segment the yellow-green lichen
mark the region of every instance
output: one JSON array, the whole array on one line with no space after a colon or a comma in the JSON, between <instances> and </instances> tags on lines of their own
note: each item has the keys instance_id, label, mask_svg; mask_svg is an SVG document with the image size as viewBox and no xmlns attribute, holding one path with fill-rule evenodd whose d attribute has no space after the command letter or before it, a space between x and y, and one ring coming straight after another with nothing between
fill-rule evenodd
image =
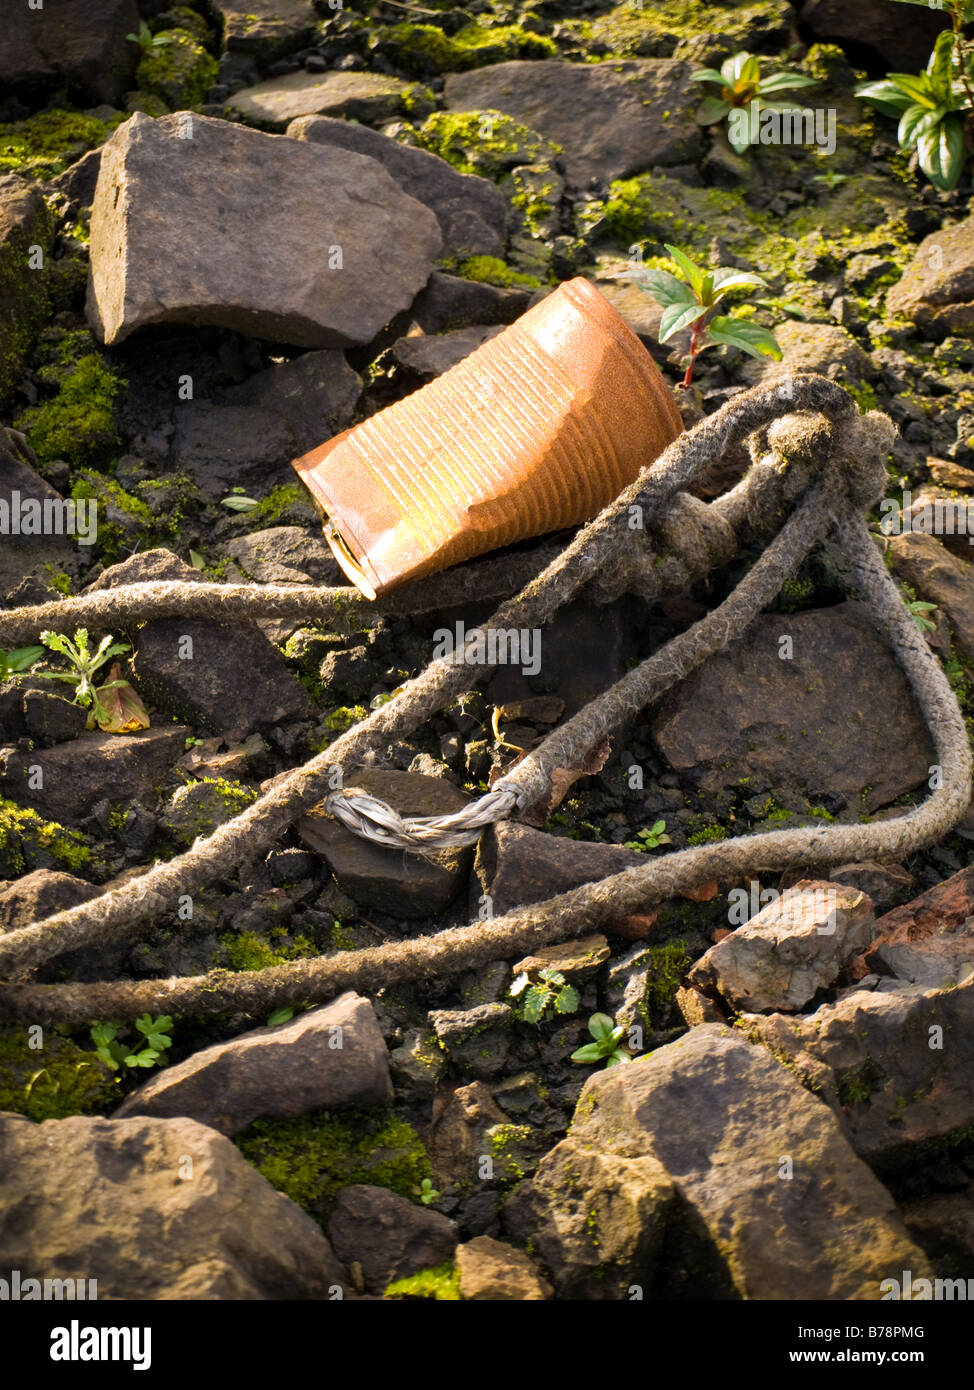
<instances>
[{"instance_id":1,"label":"yellow-green lichen","mask_svg":"<svg viewBox=\"0 0 974 1390\"><path fill-rule=\"evenodd\" d=\"M451 1261L442 1265L423 1270L414 1275L398 1279L388 1285L383 1296L395 1300L432 1299L442 1301L461 1301L459 1273L456 1267Z\"/></svg>"},{"instance_id":2,"label":"yellow-green lichen","mask_svg":"<svg viewBox=\"0 0 974 1390\"><path fill-rule=\"evenodd\" d=\"M60 458L77 467L95 461L118 442L114 408L116 399L125 384L98 353L90 353L81 357L61 378L59 390L54 398L25 411L15 425L27 434L32 447L42 463Z\"/></svg>"},{"instance_id":3,"label":"yellow-green lichen","mask_svg":"<svg viewBox=\"0 0 974 1390\"><path fill-rule=\"evenodd\" d=\"M217 83L219 70L217 62L187 30L181 29L162 30L160 36L167 38L169 42L148 48L139 63L136 78L139 87L163 100L173 109L194 107L202 104L210 87Z\"/></svg>"}]
</instances>

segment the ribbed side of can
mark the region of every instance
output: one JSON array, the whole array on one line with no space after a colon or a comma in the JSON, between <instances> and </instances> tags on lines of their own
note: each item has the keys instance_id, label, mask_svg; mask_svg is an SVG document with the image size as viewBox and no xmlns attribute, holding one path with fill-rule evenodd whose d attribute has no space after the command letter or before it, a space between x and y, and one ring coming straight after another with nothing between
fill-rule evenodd
<instances>
[{"instance_id":1,"label":"ribbed side of can","mask_svg":"<svg viewBox=\"0 0 974 1390\"><path fill-rule=\"evenodd\" d=\"M296 465L379 588L443 568L489 550L588 519L615 497L680 431L679 415L650 356L600 293L585 281L565 285L442 377L364 422Z\"/></svg>"}]
</instances>

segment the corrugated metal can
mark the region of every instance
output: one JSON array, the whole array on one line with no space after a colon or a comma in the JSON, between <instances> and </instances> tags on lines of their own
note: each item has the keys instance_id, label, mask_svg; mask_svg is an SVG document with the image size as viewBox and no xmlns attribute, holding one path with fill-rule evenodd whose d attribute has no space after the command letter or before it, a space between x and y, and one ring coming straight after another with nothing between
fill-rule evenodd
<instances>
[{"instance_id":1,"label":"corrugated metal can","mask_svg":"<svg viewBox=\"0 0 974 1390\"><path fill-rule=\"evenodd\" d=\"M441 377L294 461L294 466L325 518L325 534L346 575L369 597L511 543L589 520L614 498L681 433L682 422L672 394L646 348L593 284L579 277L565 283Z\"/></svg>"}]
</instances>

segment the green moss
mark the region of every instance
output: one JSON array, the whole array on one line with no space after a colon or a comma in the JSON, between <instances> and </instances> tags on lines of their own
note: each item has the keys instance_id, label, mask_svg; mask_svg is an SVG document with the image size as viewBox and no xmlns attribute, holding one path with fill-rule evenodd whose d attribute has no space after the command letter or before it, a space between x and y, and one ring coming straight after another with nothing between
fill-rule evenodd
<instances>
[{"instance_id":1,"label":"green moss","mask_svg":"<svg viewBox=\"0 0 974 1390\"><path fill-rule=\"evenodd\" d=\"M17 1031L10 1029L0 1034L0 1110L20 1114L38 1122L78 1114L105 1114L119 1103L119 1079L107 1069L93 1051L84 1051L69 1039L52 1034L44 1037L42 1049L30 1049L27 1030Z\"/></svg>"},{"instance_id":2,"label":"green moss","mask_svg":"<svg viewBox=\"0 0 974 1390\"><path fill-rule=\"evenodd\" d=\"M433 1299L443 1301L461 1301L459 1274L453 1262L423 1270L414 1275L399 1279L389 1284L384 1293L384 1298L405 1300L414 1299Z\"/></svg>"},{"instance_id":3,"label":"green moss","mask_svg":"<svg viewBox=\"0 0 974 1390\"><path fill-rule=\"evenodd\" d=\"M308 492L300 483L277 485L267 496L259 502L257 507L246 513L249 530L258 529L278 521L287 509L295 505L308 505Z\"/></svg>"},{"instance_id":4,"label":"green moss","mask_svg":"<svg viewBox=\"0 0 974 1390\"><path fill-rule=\"evenodd\" d=\"M633 57L672 57L680 44L688 44L695 58L710 63L722 55L741 49L755 51L770 40L780 43L788 42L788 22L776 0L763 0L741 7L709 4L701 0L659 0L637 7L627 1L584 27L571 25L582 39L590 38L610 47L614 56Z\"/></svg>"},{"instance_id":5,"label":"green moss","mask_svg":"<svg viewBox=\"0 0 974 1390\"><path fill-rule=\"evenodd\" d=\"M140 88L162 99L173 109L194 107L202 104L210 87L218 83L218 63L187 30L180 29L161 31L171 42L147 49L139 64L135 78Z\"/></svg>"},{"instance_id":6,"label":"green moss","mask_svg":"<svg viewBox=\"0 0 974 1390\"><path fill-rule=\"evenodd\" d=\"M77 467L95 460L118 442L114 410L115 400L125 384L98 353L90 353L80 358L63 376L56 396L42 405L28 409L15 424L28 435L31 445L42 463L60 458Z\"/></svg>"},{"instance_id":7,"label":"green moss","mask_svg":"<svg viewBox=\"0 0 974 1390\"><path fill-rule=\"evenodd\" d=\"M32 269L30 263L32 245L41 246L47 268L53 233L53 218L44 204L30 227L11 230L0 244L0 409L10 401L21 378L37 337L51 310L51 278L45 269Z\"/></svg>"},{"instance_id":8,"label":"green moss","mask_svg":"<svg viewBox=\"0 0 974 1390\"><path fill-rule=\"evenodd\" d=\"M10 800L0 799L0 878L15 878L28 871L27 853L31 861L30 867L56 867L75 874L94 867L91 849L81 832L68 829L55 822L46 821L33 809L20 807Z\"/></svg>"},{"instance_id":9,"label":"green moss","mask_svg":"<svg viewBox=\"0 0 974 1390\"><path fill-rule=\"evenodd\" d=\"M858 1067L836 1072L836 1081L840 1104L844 1107L867 1102L874 1091L881 1089L884 1079L882 1072L872 1058L867 1056Z\"/></svg>"},{"instance_id":10,"label":"green moss","mask_svg":"<svg viewBox=\"0 0 974 1390\"><path fill-rule=\"evenodd\" d=\"M220 941L231 969L238 972L258 970L295 960L313 957L319 954L315 944L306 937L298 935L287 945L273 946L253 930L223 936Z\"/></svg>"},{"instance_id":11,"label":"green moss","mask_svg":"<svg viewBox=\"0 0 974 1390\"><path fill-rule=\"evenodd\" d=\"M108 135L125 117L121 114L106 122L93 117L60 109L51 109L17 122L0 124L0 174L14 172L25 178L49 179L60 173L89 150L102 143Z\"/></svg>"},{"instance_id":12,"label":"green moss","mask_svg":"<svg viewBox=\"0 0 974 1390\"><path fill-rule=\"evenodd\" d=\"M337 1194L344 1186L360 1183L383 1187L411 1199L425 1177L433 1177L427 1153L414 1128L386 1110L364 1111L348 1110L338 1114L321 1111L290 1120L258 1120L236 1142L242 1153L270 1182L318 1220L326 1222Z\"/></svg>"},{"instance_id":13,"label":"green moss","mask_svg":"<svg viewBox=\"0 0 974 1390\"><path fill-rule=\"evenodd\" d=\"M371 45L412 76L422 77L446 72L467 70L510 59L542 59L556 56L557 50L552 39L527 32L518 26L485 27L471 22L453 35L448 35L436 25L404 23L377 31Z\"/></svg>"},{"instance_id":14,"label":"green moss","mask_svg":"<svg viewBox=\"0 0 974 1390\"><path fill-rule=\"evenodd\" d=\"M470 258L462 263L457 270L458 275L469 280L481 282L503 287L518 286L537 288L541 286L541 281L535 277L516 272L502 260L491 256L481 255Z\"/></svg>"},{"instance_id":15,"label":"green moss","mask_svg":"<svg viewBox=\"0 0 974 1390\"><path fill-rule=\"evenodd\" d=\"M719 825L710 825L702 828L689 836L687 843L691 846L720 841L727 837L727 832L725 828Z\"/></svg>"},{"instance_id":16,"label":"green moss","mask_svg":"<svg viewBox=\"0 0 974 1390\"><path fill-rule=\"evenodd\" d=\"M683 943L679 942L650 948L646 987L638 1010L650 1030L667 1027L668 1017L682 979L692 962L692 958L687 952Z\"/></svg>"},{"instance_id":17,"label":"green moss","mask_svg":"<svg viewBox=\"0 0 974 1390\"><path fill-rule=\"evenodd\" d=\"M562 152L561 148L502 112L490 110L473 112L456 112L438 111L429 116L416 133L419 146L437 154L463 173L474 173L496 180L516 166L528 164L548 164Z\"/></svg>"},{"instance_id":18,"label":"green moss","mask_svg":"<svg viewBox=\"0 0 974 1390\"><path fill-rule=\"evenodd\" d=\"M167 7L163 13L148 23L153 35L172 29L183 30L190 33L198 42L204 46L212 42L214 36L210 27L202 16L190 7L177 5Z\"/></svg>"}]
</instances>

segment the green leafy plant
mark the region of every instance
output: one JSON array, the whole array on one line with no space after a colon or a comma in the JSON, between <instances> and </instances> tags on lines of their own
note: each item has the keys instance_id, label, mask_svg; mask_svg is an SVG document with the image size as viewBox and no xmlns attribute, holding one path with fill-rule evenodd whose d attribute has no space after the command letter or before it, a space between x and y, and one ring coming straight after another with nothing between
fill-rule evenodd
<instances>
[{"instance_id":1,"label":"green leafy plant","mask_svg":"<svg viewBox=\"0 0 974 1390\"><path fill-rule=\"evenodd\" d=\"M954 26L938 36L926 68L921 74L889 73L883 80L858 84L855 93L885 115L898 120L897 140L902 150L915 151L920 169L932 184L941 191L949 191L957 186L968 152L964 122L974 111L974 90L968 46L962 31L962 25L974 19L974 0L944 0L944 4L934 8L946 8ZM918 0L898 0L899 3L918 3Z\"/></svg>"},{"instance_id":2,"label":"green leafy plant","mask_svg":"<svg viewBox=\"0 0 974 1390\"><path fill-rule=\"evenodd\" d=\"M697 123L704 125L713 124L725 118L734 110L748 110L748 120L730 126L728 134L732 148L740 155L753 143L753 136L758 127L761 109L787 113L799 110L794 104L767 99L771 94L815 85L813 78L781 71L762 78L760 59L746 51L739 51L725 60L720 69L702 69L691 74L690 80L701 83L717 84L720 88L720 96L705 95L697 114Z\"/></svg>"},{"instance_id":3,"label":"green leafy plant","mask_svg":"<svg viewBox=\"0 0 974 1390\"><path fill-rule=\"evenodd\" d=\"M260 505L259 501L244 494L243 489L238 487L231 490L229 494L221 500L221 505L232 511L241 512L251 511Z\"/></svg>"},{"instance_id":4,"label":"green leafy plant","mask_svg":"<svg viewBox=\"0 0 974 1390\"><path fill-rule=\"evenodd\" d=\"M749 319L715 312L730 291L769 287L760 275L741 270L719 267L707 270L695 263L679 248L666 244L672 270L635 265L628 276L663 308L658 339L662 344L687 327L691 332L683 389L689 388L697 358L706 349L723 345L735 346L754 357L769 357L780 361L782 351L772 332Z\"/></svg>"},{"instance_id":5,"label":"green leafy plant","mask_svg":"<svg viewBox=\"0 0 974 1390\"><path fill-rule=\"evenodd\" d=\"M932 603L920 600L914 600L907 603L908 610L916 625L925 633L935 633L936 625L925 615L937 610L937 605Z\"/></svg>"},{"instance_id":6,"label":"green leafy plant","mask_svg":"<svg viewBox=\"0 0 974 1390\"><path fill-rule=\"evenodd\" d=\"M78 629L73 639L52 631L43 631L40 639L48 649L68 659L69 671L42 669L34 674L44 679L65 682L74 686L74 703L91 711L88 722L89 727L98 726L108 732L121 733L149 727L149 717L141 700L129 682L121 678L121 667L116 662L110 669L108 682L96 683L95 677L104 665L115 657L131 650L127 643L114 643L110 634L105 636L94 651L90 650L87 629Z\"/></svg>"},{"instance_id":7,"label":"green leafy plant","mask_svg":"<svg viewBox=\"0 0 974 1390\"><path fill-rule=\"evenodd\" d=\"M117 1070L121 1066L146 1069L167 1064L166 1052L172 1045L171 1031L173 1026L172 1016L162 1015L154 1019L146 1012L135 1021L135 1028L141 1037L131 1044L119 1038L120 1025L113 1023L95 1023L90 1030L90 1036L95 1045L97 1055L110 1069Z\"/></svg>"},{"instance_id":8,"label":"green leafy plant","mask_svg":"<svg viewBox=\"0 0 974 1390\"><path fill-rule=\"evenodd\" d=\"M441 1194L436 1188L429 1177L422 1179L418 1189L416 1189L420 1201L424 1206L428 1206L438 1200Z\"/></svg>"},{"instance_id":9,"label":"green leafy plant","mask_svg":"<svg viewBox=\"0 0 974 1390\"><path fill-rule=\"evenodd\" d=\"M17 675L25 672L45 654L45 648L41 646L33 646L25 648L7 651L0 648L0 684Z\"/></svg>"},{"instance_id":10,"label":"green leafy plant","mask_svg":"<svg viewBox=\"0 0 974 1390\"><path fill-rule=\"evenodd\" d=\"M656 849L665 843L671 843L671 838L665 833L666 827L666 821L660 818L650 827L637 832L637 839L624 842L626 847L641 852L647 852L652 849Z\"/></svg>"},{"instance_id":11,"label":"green leafy plant","mask_svg":"<svg viewBox=\"0 0 974 1390\"><path fill-rule=\"evenodd\" d=\"M294 1008L290 1006L283 1006L273 1011L267 1020L266 1026L271 1027L278 1026L290 1021L293 1017L295 1012Z\"/></svg>"},{"instance_id":12,"label":"green leafy plant","mask_svg":"<svg viewBox=\"0 0 974 1390\"><path fill-rule=\"evenodd\" d=\"M632 1056L622 1046L626 1031L623 1026L615 1024L613 1018L601 1013L594 1013L588 1021L588 1030L594 1041L579 1048L571 1054L571 1061L580 1064L589 1064L605 1061L607 1067L633 1061Z\"/></svg>"},{"instance_id":13,"label":"green leafy plant","mask_svg":"<svg viewBox=\"0 0 974 1390\"><path fill-rule=\"evenodd\" d=\"M539 972L537 980L532 982L528 973L521 973L510 986L509 994L516 998L523 994L521 1017L527 1023L540 1023L548 1014L571 1014L578 1009L580 1001L578 990L567 984L563 973L548 966Z\"/></svg>"},{"instance_id":14,"label":"green leafy plant","mask_svg":"<svg viewBox=\"0 0 974 1390\"><path fill-rule=\"evenodd\" d=\"M142 20L137 33L130 33L125 36L127 41L135 42L143 51L171 44L173 40L170 36L164 33L153 35L147 23Z\"/></svg>"},{"instance_id":15,"label":"green leafy plant","mask_svg":"<svg viewBox=\"0 0 974 1390\"><path fill-rule=\"evenodd\" d=\"M827 173L814 175L812 177L813 182L821 184L831 192L849 179L848 175L839 173L831 169Z\"/></svg>"}]
</instances>

